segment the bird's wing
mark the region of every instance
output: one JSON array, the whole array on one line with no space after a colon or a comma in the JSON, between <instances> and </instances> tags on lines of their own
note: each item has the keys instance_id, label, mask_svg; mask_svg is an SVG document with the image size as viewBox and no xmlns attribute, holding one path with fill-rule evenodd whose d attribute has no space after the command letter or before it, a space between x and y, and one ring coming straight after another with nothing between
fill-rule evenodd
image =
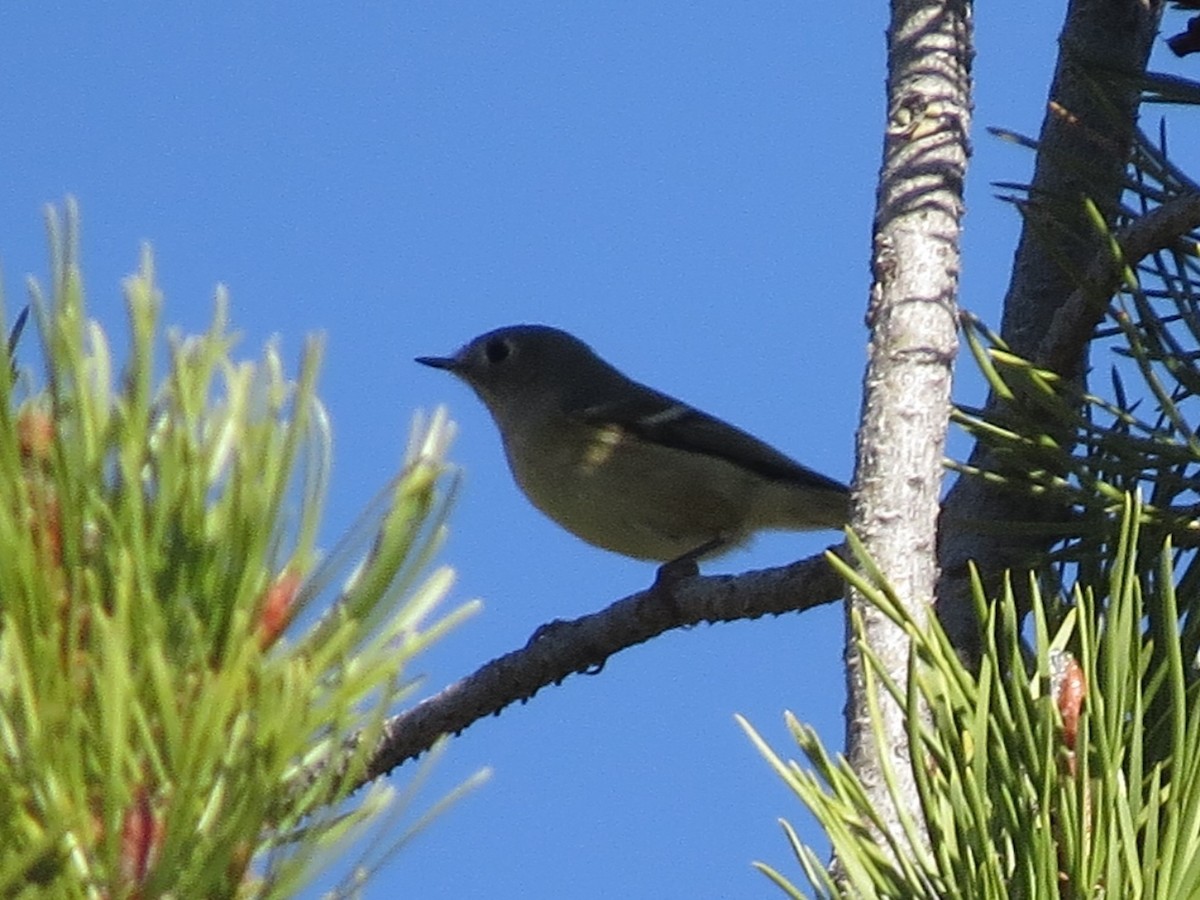
<instances>
[{"instance_id":1,"label":"bird's wing","mask_svg":"<svg viewBox=\"0 0 1200 900\"><path fill-rule=\"evenodd\" d=\"M574 410L573 414L592 425L614 425L643 439L679 450L709 455L749 469L769 479L792 483L800 487L844 493L848 490L845 485L801 465L766 443L739 429L671 397L646 388L648 395L629 400L617 400L595 404Z\"/></svg>"}]
</instances>

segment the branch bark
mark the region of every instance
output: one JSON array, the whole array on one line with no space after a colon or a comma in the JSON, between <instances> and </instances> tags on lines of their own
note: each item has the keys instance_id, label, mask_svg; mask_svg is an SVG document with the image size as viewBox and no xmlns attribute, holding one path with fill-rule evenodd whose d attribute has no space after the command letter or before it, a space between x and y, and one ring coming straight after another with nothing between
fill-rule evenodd
<instances>
[{"instance_id":1,"label":"branch bark","mask_svg":"<svg viewBox=\"0 0 1200 900\"><path fill-rule=\"evenodd\" d=\"M973 51L969 4L960 0L893 0L888 37L888 119L877 200L872 286L868 316L871 339L858 444L853 527L898 596L920 621L933 597L937 575L935 547L953 361L957 352L957 293L960 258L959 242L971 107L970 66ZM889 697L880 697L880 722L872 722L865 688L866 663L851 626L856 616L861 623L863 641L902 690L907 680L909 644L904 632L853 590L848 595L847 683L847 756L886 827L899 838L903 830L883 766L892 770L897 800L917 822L920 818L902 710ZM876 746L873 726L890 737L888 747Z\"/></svg>"}]
</instances>

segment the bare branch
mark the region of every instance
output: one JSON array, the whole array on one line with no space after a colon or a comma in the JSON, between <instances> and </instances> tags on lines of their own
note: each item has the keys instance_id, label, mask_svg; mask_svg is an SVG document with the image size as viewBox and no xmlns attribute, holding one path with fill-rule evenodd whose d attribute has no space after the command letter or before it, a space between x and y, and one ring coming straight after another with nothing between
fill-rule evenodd
<instances>
[{"instance_id":1,"label":"bare branch","mask_svg":"<svg viewBox=\"0 0 1200 900\"><path fill-rule=\"evenodd\" d=\"M560 683L571 674L598 671L612 655L671 630L706 623L729 622L804 610L840 599L845 585L821 555L786 566L734 575L695 576L673 583L669 589L653 588L618 600L604 610L572 620L553 622L539 630L527 645L483 665L475 672L388 721L378 748L373 753L363 781L374 779L429 749L441 735L460 733L479 719L495 714L514 702L528 700L544 687Z\"/></svg>"}]
</instances>

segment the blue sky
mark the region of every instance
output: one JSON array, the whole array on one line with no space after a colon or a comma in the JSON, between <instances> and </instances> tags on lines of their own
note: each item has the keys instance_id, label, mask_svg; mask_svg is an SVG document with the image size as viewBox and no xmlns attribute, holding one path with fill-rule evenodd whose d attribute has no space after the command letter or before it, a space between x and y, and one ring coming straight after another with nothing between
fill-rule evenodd
<instances>
[{"instance_id":1,"label":"blue sky","mask_svg":"<svg viewBox=\"0 0 1200 900\"><path fill-rule=\"evenodd\" d=\"M0 104L0 263L9 304L22 295L24 275L46 273L41 207L70 193L80 201L89 310L112 333L125 327L118 280L136 266L140 241L152 241L166 298L165 320L195 331L207 324L215 283L227 284L246 356L275 334L293 360L308 332L327 335L321 391L335 426L335 462L325 541L330 544L396 469L412 409L447 403L462 429L452 455L466 474L443 559L459 570L455 599L483 598L485 610L421 661L430 692L524 642L541 622L590 612L649 584L654 569L584 545L534 512L510 481L491 422L467 388L411 359L446 353L484 329L536 321L571 329L628 373L741 425L818 470L849 481L860 398L870 230L883 123L884 3L651 4L436 3L159 5L10 4L0 34L5 89ZM821 835L733 724L742 712L786 755L794 755L781 719L788 708L839 747L842 737L841 610L833 606L796 616L674 633L615 657L599 676L575 677L455 739L419 798L424 805L485 764L494 778L416 840L368 886L366 897L780 897L748 864L760 858L799 878L776 820L784 816L818 845ZM1017 0L979 10L975 154L969 180L963 304L995 323L1018 228L1014 211L991 198L990 181L1027 178L1032 157L983 133L985 124L1037 133L1060 23L1059 5ZM833 535L770 536L705 568L718 573L779 564L819 551ZM964 359L957 394L978 399L979 382Z\"/></svg>"}]
</instances>

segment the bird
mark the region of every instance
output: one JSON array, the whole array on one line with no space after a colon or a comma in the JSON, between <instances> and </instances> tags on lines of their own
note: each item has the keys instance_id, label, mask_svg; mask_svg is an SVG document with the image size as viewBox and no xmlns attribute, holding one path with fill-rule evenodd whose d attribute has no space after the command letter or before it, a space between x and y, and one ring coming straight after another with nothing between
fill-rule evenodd
<instances>
[{"instance_id":1,"label":"bird","mask_svg":"<svg viewBox=\"0 0 1200 900\"><path fill-rule=\"evenodd\" d=\"M584 542L625 556L668 564L710 558L733 549L763 530L800 531L843 528L849 518L849 490L843 483L811 470L746 432L673 397L630 379L571 333L545 325L523 324L494 329L471 340L450 356L421 356L415 362L451 373L466 383L486 406L500 432L507 462L518 486L535 507Z\"/></svg>"}]
</instances>

